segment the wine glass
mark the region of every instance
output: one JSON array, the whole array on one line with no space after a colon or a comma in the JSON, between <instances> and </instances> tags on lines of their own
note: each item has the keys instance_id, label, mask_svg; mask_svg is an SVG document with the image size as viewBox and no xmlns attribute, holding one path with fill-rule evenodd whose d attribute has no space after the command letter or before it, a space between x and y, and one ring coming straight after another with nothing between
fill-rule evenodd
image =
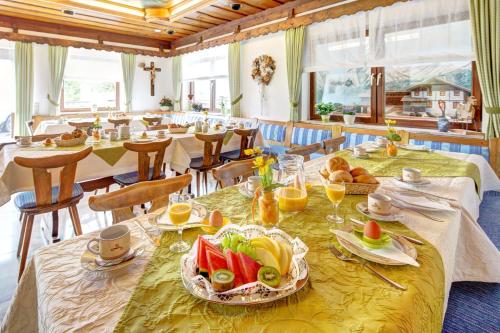
<instances>
[{"instance_id":1,"label":"wine glass","mask_svg":"<svg viewBox=\"0 0 500 333\"><path fill-rule=\"evenodd\" d=\"M322 182L325 189L326 194L328 198L332 203L334 207L334 214L326 216L327 221L337 223L343 223L344 219L338 214L338 209L345 196L345 183L329 183L327 179L322 178Z\"/></svg>"},{"instance_id":2,"label":"wine glass","mask_svg":"<svg viewBox=\"0 0 500 333\"><path fill-rule=\"evenodd\" d=\"M191 215L192 207L192 198L190 195L176 194L172 194L169 199L169 203L168 210L169 218L172 224L179 226L178 231L180 237L180 241L173 243L170 247L170 251L178 253L186 252L190 247L189 243L183 241L182 237L184 226L188 221Z\"/></svg>"}]
</instances>

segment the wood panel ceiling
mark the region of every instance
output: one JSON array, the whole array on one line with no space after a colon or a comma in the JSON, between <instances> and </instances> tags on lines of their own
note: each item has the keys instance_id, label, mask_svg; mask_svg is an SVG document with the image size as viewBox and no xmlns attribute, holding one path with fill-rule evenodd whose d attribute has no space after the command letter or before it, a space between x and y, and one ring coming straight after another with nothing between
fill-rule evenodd
<instances>
[{"instance_id":1,"label":"wood panel ceiling","mask_svg":"<svg viewBox=\"0 0 500 333\"><path fill-rule=\"evenodd\" d=\"M45 27L58 25L61 32L67 26L69 31L77 29L84 31L98 31L136 37L146 38L145 45L148 39L171 42L238 19L258 13L264 10L282 5L291 0L248 0L240 1L218 0L75 0L0 0L0 22L9 23L11 27L16 26L20 29L26 29L26 25L31 22L31 26L36 26L33 22L43 22L39 27ZM241 7L238 11L231 7L232 3L240 3ZM134 38L131 43L137 44L138 40Z\"/></svg>"}]
</instances>

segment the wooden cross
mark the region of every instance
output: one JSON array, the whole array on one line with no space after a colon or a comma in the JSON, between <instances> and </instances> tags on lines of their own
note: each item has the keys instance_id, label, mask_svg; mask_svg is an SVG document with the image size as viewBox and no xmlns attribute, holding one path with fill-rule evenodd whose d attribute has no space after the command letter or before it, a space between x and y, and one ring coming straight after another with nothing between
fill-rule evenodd
<instances>
[{"instance_id":1,"label":"wooden cross","mask_svg":"<svg viewBox=\"0 0 500 333\"><path fill-rule=\"evenodd\" d=\"M145 71L149 71L150 73L150 82L151 96L154 96L155 94L155 88L154 81L156 76L156 72L160 72L161 70L161 68L156 68L154 62L150 62L150 67L145 67L144 65L143 70Z\"/></svg>"}]
</instances>

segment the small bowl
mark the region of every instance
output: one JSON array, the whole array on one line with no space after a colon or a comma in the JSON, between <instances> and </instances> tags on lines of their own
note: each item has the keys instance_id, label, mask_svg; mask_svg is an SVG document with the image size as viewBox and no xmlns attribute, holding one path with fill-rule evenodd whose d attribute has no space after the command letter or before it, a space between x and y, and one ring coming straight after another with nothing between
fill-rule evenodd
<instances>
[{"instance_id":1,"label":"small bowl","mask_svg":"<svg viewBox=\"0 0 500 333\"><path fill-rule=\"evenodd\" d=\"M202 224L206 226L201 227L202 230L208 234L214 234L221 228L226 225L231 223L230 219L227 217L223 217L223 222L221 226L219 227L214 227L209 225L209 220L207 219L203 220Z\"/></svg>"}]
</instances>

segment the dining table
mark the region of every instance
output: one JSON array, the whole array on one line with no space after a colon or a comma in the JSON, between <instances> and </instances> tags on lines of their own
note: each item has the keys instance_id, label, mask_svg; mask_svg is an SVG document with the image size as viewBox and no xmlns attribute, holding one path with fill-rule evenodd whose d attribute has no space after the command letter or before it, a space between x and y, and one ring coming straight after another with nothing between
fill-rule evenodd
<instances>
[{"instance_id":1,"label":"dining table","mask_svg":"<svg viewBox=\"0 0 500 333\"><path fill-rule=\"evenodd\" d=\"M47 157L56 155L73 153L92 146L94 151L87 157L79 162L76 173L76 182L84 182L129 172L137 171L137 153L124 149L123 144L126 140L112 141L108 138L95 142L89 137L84 145L80 145L73 147L58 147L53 144L46 146L41 142L35 143L28 147L22 147L17 144L5 145L0 152L0 206L8 202L14 193L33 189L33 179L31 170L17 165L14 161L15 156L30 157ZM172 138L172 143L167 147L164 157L164 161L170 169L182 174L187 171L193 158L202 157L204 152L204 142L196 138L194 128L191 127L186 133L166 133L164 139ZM240 150L241 136L235 135L233 129L227 129L227 133L222 146L222 152ZM255 145L263 145L263 137L259 131L255 139ZM158 131L147 131L148 137L152 140L157 140ZM143 132L132 133L132 141L139 137ZM218 133L222 130L216 130L212 128L207 133Z\"/></svg>"},{"instance_id":2,"label":"dining table","mask_svg":"<svg viewBox=\"0 0 500 333\"><path fill-rule=\"evenodd\" d=\"M419 195L439 198L450 203L451 211L439 215L439 220L410 209L401 209L398 222L380 222L383 228L421 241L423 245L415 245L419 267L372 264L383 274L407 287L404 291L386 284L361 266L339 260L328 250L331 245L341 248L330 229L339 229L348 225L351 218L367 220L354 206L366 200L366 195L346 195L340 209L345 221L341 224L328 223L324 217L333 209L324 192L318 172L332 154L304 163L308 190L309 204L303 212L283 214L278 227L293 237L299 237L309 248L306 258L309 268L309 281L303 289L285 299L255 306L233 306L218 304L195 298L184 288L180 275L180 254L169 252L169 245L178 238L176 232L164 232L159 245L151 241L147 231L150 227L148 214L124 222L144 247L144 252L124 269L108 272L91 272L83 268L80 261L87 244L99 231L93 232L38 249L32 256L21 279L1 327L1 332L62 332L69 331L88 332L195 331L199 332L218 331L270 332L285 331L320 332L347 331L391 332L400 331L423 332L440 332L452 281L500 282L500 253L477 223L482 195L487 191L500 191L500 181L483 157L458 153L428 152L470 164L479 171L479 180L466 176L425 176L431 183L423 189L409 189L396 182L393 175L376 176L380 183L379 192L413 191ZM252 199L242 196L237 185L195 199L210 210L218 209L236 225L259 223L252 218ZM185 230L185 239L192 244L203 231L199 229ZM364 162L350 157L348 150L337 153L349 159L350 166L362 166Z\"/></svg>"}]
</instances>

